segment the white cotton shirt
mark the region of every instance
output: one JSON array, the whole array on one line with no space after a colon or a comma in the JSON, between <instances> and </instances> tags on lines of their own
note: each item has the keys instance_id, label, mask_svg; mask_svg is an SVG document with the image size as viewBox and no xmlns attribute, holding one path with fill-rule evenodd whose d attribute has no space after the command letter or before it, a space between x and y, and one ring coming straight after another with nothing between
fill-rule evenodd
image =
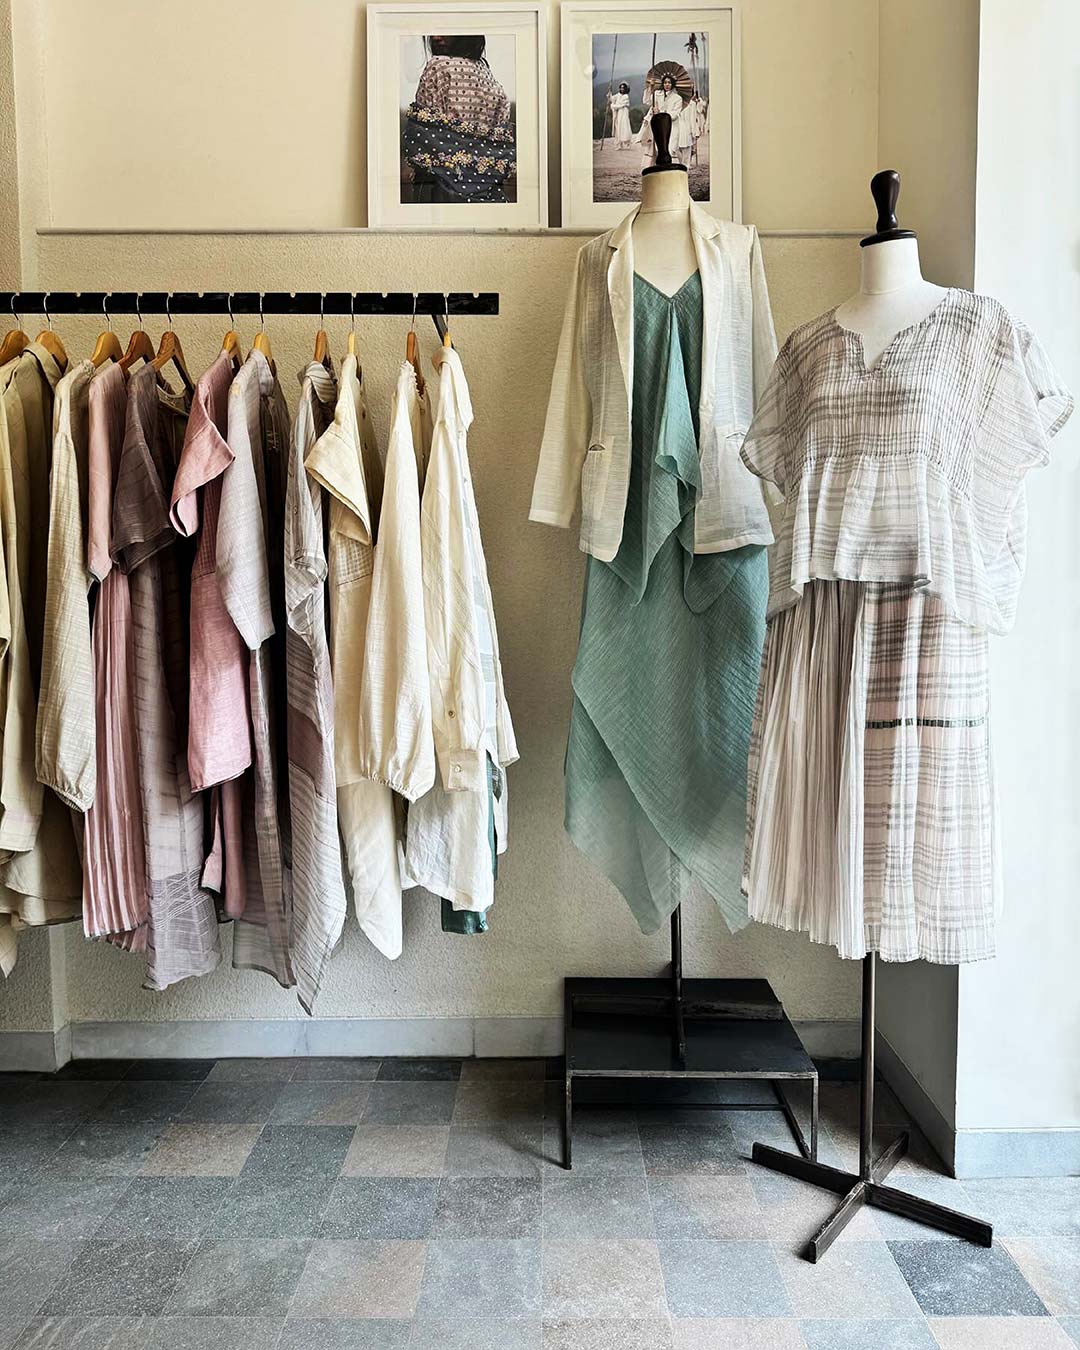
<instances>
[{"instance_id":1,"label":"white cotton shirt","mask_svg":"<svg viewBox=\"0 0 1080 1350\"><path fill-rule=\"evenodd\" d=\"M348 877L360 928L382 954L393 960L402 952L401 878L394 798L389 786L365 780L360 698L364 675L365 645L370 612L375 530L382 490L382 473L355 355L348 355L343 365L334 419L306 454L305 466L310 476L330 494L328 564L334 707L334 756L339 826L345 847Z\"/></svg>"},{"instance_id":2,"label":"white cotton shirt","mask_svg":"<svg viewBox=\"0 0 1080 1350\"><path fill-rule=\"evenodd\" d=\"M504 690L493 607L468 461L467 434L473 416L468 387L458 353L444 346L434 358L439 372L439 395L421 506L421 541L424 605L434 742L438 763L438 781L409 809L406 848L406 884L420 885L461 909L483 911L492 904L494 880L489 830L489 758L500 771L519 757ZM494 804L496 851L506 849L507 795L504 776Z\"/></svg>"},{"instance_id":3,"label":"white cotton shirt","mask_svg":"<svg viewBox=\"0 0 1080 1350\"><path fill-rule=\"evenodd\" d=\"M360 703L360 757L362 777L387 785L411 803L428 791L436 778L428 665L421 550L419 471L426 457L425 408L411 364L402 363L392 403L383 498L374 557L370 612L367 626Z\"/></svg>"}]
</instances>

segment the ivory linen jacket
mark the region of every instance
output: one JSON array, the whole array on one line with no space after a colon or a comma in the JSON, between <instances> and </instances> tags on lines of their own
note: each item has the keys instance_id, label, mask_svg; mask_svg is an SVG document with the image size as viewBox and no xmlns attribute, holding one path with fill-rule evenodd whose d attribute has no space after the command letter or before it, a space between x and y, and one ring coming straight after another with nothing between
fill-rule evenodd
<instances>
[{"instance_id":1,"label":"ivory linen jacket","mask_svg":"<svg viewBox=\"0 0 1080 1350\"><path fill-rule=\"evenodd\" d=\"M614 559L621 542L630 471L634 333L633 294L634 264L632 230L637 208L616 228L588 242L579 252L562 328L530 513L531 520L567 528L581 500L580 549L605 562ZM695 515L695 552L708 554L773 540L762 485L742 464L739 453L759 393L764 388L776 354L776 342L756 227L720 221L692 202L690 220L704 299L699 439L702 488Z\"/></svg>"}]
</instances>

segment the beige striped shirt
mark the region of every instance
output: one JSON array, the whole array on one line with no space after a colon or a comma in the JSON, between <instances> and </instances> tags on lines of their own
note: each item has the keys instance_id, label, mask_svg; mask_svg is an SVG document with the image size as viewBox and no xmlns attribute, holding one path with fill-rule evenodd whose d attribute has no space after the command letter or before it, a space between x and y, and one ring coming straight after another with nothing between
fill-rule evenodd
<instances>
[{"instance_id":1,"label":"beige striped shirt","mask_svg":"<svg viewBox=\"0 0 1080 1350\"><path fill-rule=\"evenodd\" d=\"M48 558L41 675L36 728L36 764L38 780L76 810L85 812L94 800L96 767L94 687L89 606L90 577L86 564L86 529L89 417L89 386L95 368L89 359L68 370L56 387L53 423L54 428L49 503Z\"/></svg>"}]
</instances>

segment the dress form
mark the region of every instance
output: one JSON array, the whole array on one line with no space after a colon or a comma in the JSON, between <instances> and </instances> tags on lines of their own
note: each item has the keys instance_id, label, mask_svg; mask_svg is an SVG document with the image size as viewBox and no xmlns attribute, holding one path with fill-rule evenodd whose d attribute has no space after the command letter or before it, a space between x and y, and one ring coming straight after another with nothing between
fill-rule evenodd
<instances>
[{"instance_id":1,"label":"dress form","mask_svg":"<svg viewBox=\"0 0 1080 1350\"><path fill-rule=\"evenodd\" d=\"M642 172L642 201L632 226L635 272L667 295L674 295L698 268L689 212L691 202L686 166L671 161L668 145L672 119L666 114L655 114L652 120L652 132L656 145L656 163Z\"/></svg>"},{"instance_id":2,"label":"dress form","mask_svg":"<svg viewBox=\"0 0 1080 1350\"><path fill-rule=\"evenodd\" d=\"M879 210L877 231L861 241L861 289L836 309L836 319L840 326L859 335L862 342L864 359L868 368L876 362L899 332L925 319L946 295L946 289L925 280L921 273L917 238L912 231L898 229L894 210L899 190L899 175L889 169L874 176L870 186Z\"/></svg>"}]
</instances>

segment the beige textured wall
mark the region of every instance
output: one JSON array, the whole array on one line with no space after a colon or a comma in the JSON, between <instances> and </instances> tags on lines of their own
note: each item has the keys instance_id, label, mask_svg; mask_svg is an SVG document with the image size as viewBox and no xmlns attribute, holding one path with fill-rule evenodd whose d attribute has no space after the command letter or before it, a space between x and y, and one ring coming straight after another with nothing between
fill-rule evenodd
<instances>
[{"instance_id":1,"label":"beige textured wall","mask_svg":"<svg viewBox=\"0 0 1080 1350\"><path fill-rule=\"evenodd\" d=\"M356 0L320 3L187 0L183 23L133 0L50 0L48 7L14 0L21 21L16 26L26 282L54 289L498 289L503 301L499 319L460 321L454 329L478 410L470 451L522 763L510 770L511 848L502 868L492 933L476 942L443 936L434 902L414 894L406 900L406 949L396 964L375 955L351 922L316 1011L323 1016L550 1014L556 1012L564 974L652 972L665 958L666 936L642 939L620 897L576 853L562 831L562 764L583 567L574 536L525 522L563 298L578 238L364 234L37 234L31 226L335 226L364 220L363 5ZM748 0L743 9L744 216L766 229L836 229L871 222L865 183L878 164L880 15L873 0ZM226 970L160 996L140 991L140 962L84 940L74 927L48 958L46 934L30 937L16 979L0 992L0 1025L50 1026L63 988L72 1020L296 1017L299 1006L265 977ZM710 902L702 897L685 907L689 973L766 975L798 1018L850 1017L857 1009L857 969L801 938L757 927L730 938ZM764 251L780 335L849 294L857 281L858 249L850 238L769 238ZM384 429L393 374L403 348L406 321L361 322L360 343L377 420ZM269 328L287 394L310 351L312 322L282 318ZM213 358L223 324L185 319L179 328L194 369ZM72 352L87 350L100 325L69 318L61 326ZM557 113L557 34L552 5L550 109ZM5 0L0 0L0 114L11 92L3 72ZM0 263L19 243L0 214ZM163 127L153 112L166 105L183 109L175 123ZM936 29L926 13L920 40L932 48ZM327 325L340 352L346 324ZM553 116L550 160L557 165L557 117ZM6 168L4 130L0 117L0 168ZM142 99L147 117L128 117Z\"/></svg>"},{"instance_id":2,"label":"beige textured wall","mask_svg":"<svg viewBox=\"0 0 1080 1350\"><path fill-rule=\"evenodd\" d=\"M938 284L971 287L974 273L975 171L978 112L979 0L894 0L881 5L879 39L879 156L881 167L894 167L901 173L900 222L919 233L923 273Z\"/></svg>"},{"instance_id":3,"label":"beige textured wall","mask_svg":"<svg viewBox=\"0 0 1080 1350\"><path fill-rule=\"evenodd\" d=\"M10 6L0 3L0 183L4 184L0 197L0 285L11 287L19 284L21 273L19 254L20 239L17 141L16 134L13 39Z\"/></svg>"},{"instance_id":4,"label":"beige textured wall","mask_svg":"<svg viewBox=\"0 0 1080 1350\"><path fill-rule=\"evenodd\" d=\"M438 241L385 233L294 237L176 236L43 237L40 243L41 274L57 290L98 287L159 289L490 288L501 294L500 317L459 321L453 330L471 385L477 415L470 450L509 692L522 759L510 772L511 848L502 866L491 934L473 941L441 935L434 901L407 897L405 955L395 964L378 957L350 922L345 950L334 960L317 1012L322 1016L485 1015L558 1012L559 979L566 973L650 973L663 960L666 937L641 938L622 899L577 854L562 832L562 762L569 705L569 675L576 644L583 560L573 534L527 523L528 502L569 269L580 240L569 237L451 237ZM139 990L140 964L71 931L68 940L68 984L72 1019L267 1017L299 1015L296 1001L262 976L224 970L159 997ZM710 900L688 904L686 943L691 973L767 974L796 1017L850 1016L857 972L801 938L754 927L734 939L726 934ZM855 283L857 260L850 240L783 240L767 240L765 254L778 324L783 331L846 295ZM407 319L362 322L358 339L378 426L384 432L392 381L403 350ZM313 322L280 318L268 327L287 395L295 398L295 373L309 357ZM222 321L186 320L179 326L192 367L199 369L212 358L221 339ZM71 351L85 350L100 325L94 320L70 319L62 327ZM336 351L343 349L347 319L329 326ZM427 319L420 336L430 346L436 334ZM244 339L252 337L251 322L239 325Z\"/></svg>"},{"instance_id":5,"label":"beige textured wall","mask_svg":"<svg viewBox=\"0 0 1080 1350\"><path fill-rule=\"evenodd\" d=\"M64 227L334 227L366 224L365 6L361 0L230 0L186 0L180 9L126 0L14 0L46 85L45 96L32 114L43 118L50 165L43 220ZM743 6L744 205L747 219L769 228L844 228L865 218L864 185L873 167L877 125L878 14L873 0L753 0ZM552 202L558 204L558 4L548 0L548 103ZM20 69L33 69L29 53L20 50ZM141 100L148 109L144 119L130 116ZM28 83L20 111L34 98ZM105 134L123 125L123 136Z\"/></svg>"}]
</instances>

